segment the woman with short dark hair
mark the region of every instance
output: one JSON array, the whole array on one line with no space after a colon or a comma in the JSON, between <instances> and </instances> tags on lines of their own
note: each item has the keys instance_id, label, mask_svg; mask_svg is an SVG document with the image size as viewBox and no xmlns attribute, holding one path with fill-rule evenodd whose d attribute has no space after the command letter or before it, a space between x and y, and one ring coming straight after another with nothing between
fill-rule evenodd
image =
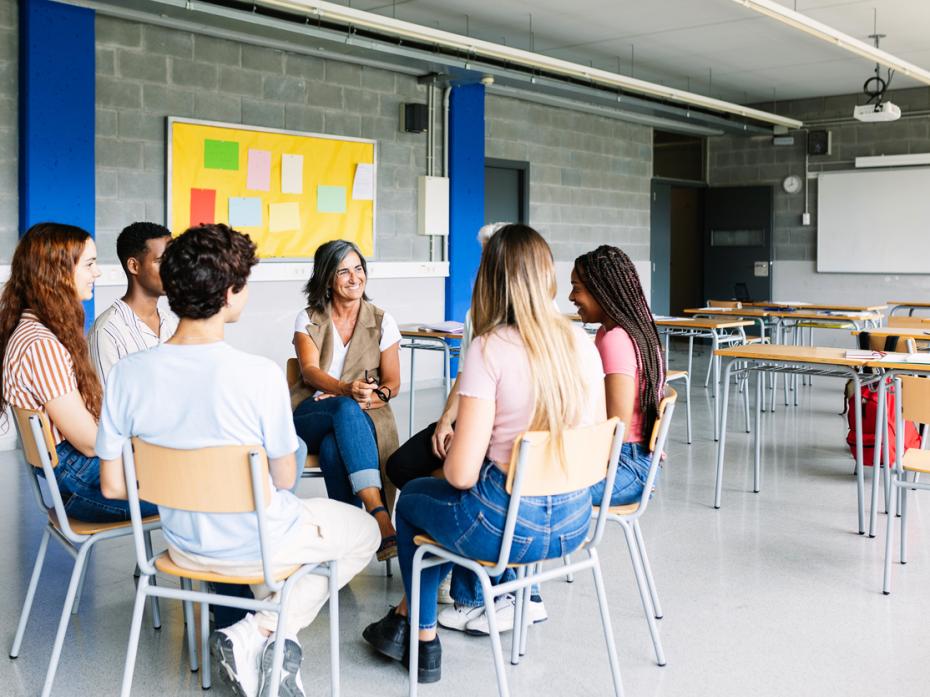
<instances>
[{"instance_id":1,"label":"woman with short dark hair","mask_svg":"<svg viewBox=\"0 0 930 697\"><path fill-rule=\"evenodd\" d=\"M399 329L391 316L368 301L366 293L367 265L358 247L349 241L335 239L320 246L315 255L313 273L306 286L307 306L296 318L293 340L300 366L301 380L290 387L296 430L313 454L318 454L329 497L349 503L361 501L378 522L383 537L377 559L384 560L396 555L396 535L382 492L382 465L398 446L398 437L393 413L388 403L400 388Z\"/></svg>"}]
</instances>

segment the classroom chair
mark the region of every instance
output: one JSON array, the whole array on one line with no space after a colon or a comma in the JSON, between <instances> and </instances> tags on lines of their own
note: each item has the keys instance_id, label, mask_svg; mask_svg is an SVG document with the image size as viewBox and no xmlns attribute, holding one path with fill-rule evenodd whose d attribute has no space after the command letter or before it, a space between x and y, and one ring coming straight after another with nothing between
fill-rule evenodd
<instances>
[{"instance_id":1,"label":"classroom chair","mask_svg":"<svg viewBox=\"0 0 930 697\"><path fill-rule=\"evenodd\" d=\"M302 471L302 478L323 478L323 474L319 464L319 455L308 453L304 467ZM302 380L299 364L296 358L289 358L286 363L286 379L288 385L292 385L301 380ZM392 565L392 559L384 559L385 567L385 574L388 578L393 576ZM393 514L393 500L389 503L385 501L387 509ZM387 492L385 491L385 498L387 498Z\"/></svg>"},{"instance_id":2,"label":"classroom chair","mask_svg":"<svg viewBox=\"0 0 930 697\"><path fill-rule=\"evenodd\" d=\"M489 627L489 632L500 697L507 697L509 693L494 605L496 597L516 592L514 629L511 646L511 663L518 664L520 655L525 653L527 606L531 585L566 576L589 568L593 575L615 695L622 697L623 689L597 547L601 541L609 513L608 505L623 441L624 425L614 418L597 426L565 431L564 444L567 462L565 467L548 457L549 432L525 432L515 441L506 486L510 498L499 556L496 560L473 560L454 553L426 535L415 537L418 548L414 556L409 610L411 627L419 627L420 575L424 569L450 562L475 572L481 583ZM588 487L606 478L606 487L593 532L578 551L585 557L580 561L568 562L543 571L542 561L525 564L510 564L509 559L521 496L557 495ZM409 653L409 696L416 697L417 689L419 633L411 630ZM516 569L517 579L494 586L489 579L501 575L507 567Z\"/></svg>"},{"instance_id":3,"label":"classroom chair","mask_svg":"<svg viewBox=\"0 0 930 697\"><path fill-rule=\"evenodd\" d=\"M619 524L623 529L647 623L653 643L657 662L659 666L667 665L656 622L663 617L654 579L649 561L639 520L646 511L653 492L677 399L677 391L667 386L665 394L659 406L658 417L653 426L649 446L651 454L650 468L640 501L631 504L610 507L608 511L608 520ZM593 515L599 515L598 506Z\"/></svg>"},{"instance_id":4,"label":"classroom chair","mask_svg":"<svg viewBox=\"0 0 930 697\"><path fill-rule=\"evenodd\" d=\"M690 385L690 376L687 371L679 370L669 370L666 375L666 383L681 380L685 381L686 409L687 443L692 444L691 400Z\"/></svg>"},{"instance_id":5,"label":"classroom chair","mask_svg":"<svg viewBox=\"0 0 930 697\"><path fill-rule=\"evenodd\" d=\"M46 523L9 657L13 659L18 657L42 570L50 537L60 543L75 560L59 622L41 695L47 697L51 692L71 615L77 614L91 554L98 542L124 537L134 533L130 522L98 523L78 520L67 515L61 493L55 478L54 469L59 463L47 416L41 412L12 406L14 421L22 444L24 461L37 505ZM140 520L139 528L140 543L151 553L151 531L161 526L157 515ZM157 598L153 598L151 609L154 628L159 629L161 624ZM46 504L39 481L41 471L44 477L52 504Z\"/></svg>"},{"instance_id":6,"label":"classroom chair","mask_svg":"<svg viewBox=\"0 0 930 697\"><path fill-rule=\"evenodd\" d=\"M920 474L930 474L930 450L926 450L928 434L926 427L920 448L904 449L905 420L925 425L930 424L930 379L924 377L906 376L896 376L894 380L895 386L895 431L897 435L895 443L894 466L890 473L891 494L888 499L885 556L883 574L883 594L888 595L891 590L891 563L894 524L898 499L900 494L900 564L906 564L907 558L907 500L908 490L930 490L930 483L917 481ZM914 478L908 478L912 472Z\"/></svg>"},{"instance_id":7,"label":"classroom chair","mask_svg":"<svg viewBox=\"0 0 930 697\"><path fill-rule=\"evenodd\" d=\"M225 446L186 450L178 450L153 445L134 437L123 449L123 458L137 563L141 571L133 611L120 697L129 697L139 639L142 611L147 597L167 597L185 601L185 613L192 671L197 669L194 621L192 603L199 603L201 611L201 679L203 690L211 687L209 639L209 608L211 604L278 613L278 637L287 635L287 600L294 585L308 573L329 577L329 608L332 696L339 695L338 575L335 561L273 569L273 544L266 531L265 510L271 498L271 484L266 453L260 445ZM234 576L183 568L174 563L166 551L154 557L150 547L143 542L144 525L139 508L140 498L162 506L185 511L213 513L255 513L260 543L262 574L254 576ZM206 592L208 583L263 585L280 594L279 601L242 598ZM270 697L277 697L283 658L283 641L274 643ZM181 589L153 585L156 572L179 578ZM199 581L200 591L193 590L193 581Z\"/></svg>"}]
</instances>

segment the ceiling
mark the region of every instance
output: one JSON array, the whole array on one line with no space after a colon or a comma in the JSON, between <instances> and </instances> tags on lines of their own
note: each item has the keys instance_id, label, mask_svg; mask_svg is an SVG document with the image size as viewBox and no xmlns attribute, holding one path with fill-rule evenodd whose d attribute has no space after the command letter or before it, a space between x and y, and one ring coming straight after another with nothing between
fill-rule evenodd
<instances>
[{"instance_id":1,"label":"ceiling","mask_svg":"<svg viewBox=\"0 0 930 697\"><path fill-rule=\"evenodd\" d=\"M339 0L340 4L536 52L739 103L857 93L875 64L727 0L465 0ZM778 0L783 4L861 40L870 41L876 11L878 31L887 35L880 48L925 68L930 68L930 0ZM920 83L896 74L892 88L916 87Z\"/></svg>"}]
</instances>

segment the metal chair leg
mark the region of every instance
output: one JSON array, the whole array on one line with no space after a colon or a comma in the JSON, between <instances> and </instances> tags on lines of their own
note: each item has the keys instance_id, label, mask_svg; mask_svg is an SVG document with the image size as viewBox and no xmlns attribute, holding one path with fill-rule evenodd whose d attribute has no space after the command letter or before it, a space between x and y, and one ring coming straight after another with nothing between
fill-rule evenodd
<instances>
[{"instance_id":1,"label":"metal chair leg","mask_svg":"<svg viewBox=\"0 0 930 697\"><path fill-rule=\"evenodd\" d=\"M88 554L81 576L77 590L74 605L72 609L72 615L77 615L79 611L79 608L83 592L85 581L92 558L92 549Z\"/></svg>"},{"instance_id":2,"label":"metal chair leg","mask_svg":"<svg viewBox=\"0 0 930 697\"><path fill-rule=\"evenodd\" d=\"M46 527L37 553L32 573L20 617L10 654L10 658L14 659L18 657L21 645L30 614L37 586L45 560L50 533L48 527Z\"/></svg>"},{"instance_id":3,"label":"metal chair leg","mask_svg":"<svg viewBox=\"0 0 930 697\"><path fill-rule=\"evenodd\" d=\"M900 562L902 565L907 563L907 512L908 490L907 484L908 482L908 474L904 471L902 478L901 496L900 537Z\"/></svg>"},{"instance_id":4,"label":"metal chair leg","mask_svg":"<svg viewBox=\"0 0 930 697\"><path fill-rule=\"evenodd\" d=\"M156 630L161 628L161 623L159 601L157 596L151 595L151 607L153 626ZM154 557L151 537L151 530L144 531L144 539L146 554L150 560ZM151 576L151 581L152 585L156 585L156 579Z\"/></svg>"},{"instance_id":5,"label":"metal chair leg","mask_svg":"<svg viewBox=\"0 0 930 697\"><path fill-rule=\"evenodd\" d=\"M193 602L186 600L182 602L186 628L186 636L188 647L190 667L192 672L197 672L199 668L197 653L197 645L193 606ZM192 590L192 582L190 579L181 577L180 582L182 590Z\"/></svg>"},{"instance_id":6,"label":"metal chair leg","mask_svg":"<svg viewBox=\"0 0 930 697\"><path fill-rule=\"evenodd\" d=\"M592 549L587 553L595 559L595 563L592 568L596 593L608 655L608 659L614 686L615 697L623 697L623 691L622 682L612 627L607 602L607 597L598 555L596 549Z\"/></svg>"},{"instance_id":7,"label":"metal chair leg","mask_svg":"<svg viewBox=\"0 0 930 697\"><path fill-rule=\"evenodd\" d=\"M89 553L94 543L94 539L92 538L79 548L75 561L55 639L42 693L42 697L49 697L59 661L73 606L81 576Z\"/></svg>"},{"instance_id":8,"label":"metal chair leg","mask_svg":"<svg viewBox=\"0 0 930 697\"><path fill-rule=\"evenodd\" d=\"M524 595L523 612L523 624L521 629L520 644L519 652L521 657L527 653L527 644L528 630L530 625L529 618L529 604L531 600L532 592L532 586L528 586ZM542 568L542 563L538 563L533 566L532 573L536 574L540 572Z\"/></svg>"},{"instance_id":9,"label":"metal chair leg","mask_svg":"<svg viewBox=\"0 0 930 697\"><path fill-rule=\"evenodd\" d=\"M687 441L689 445L692 444L692 430L691 407L691 375L689 371L685 379L686 401L686 413L687 435Z\"/></svg>"},{"instance_id":10,"label":"metal chair leg","mask_svg":"<svg viewBox=\"0 0 930 697\"><path fill-rule=\"evenodd\" d=\"M894 491L896 487L895 474L891 472L892 486L892 494L889 500L889 504L886 527L885 556L883 574L883 594L888 595L891 590L891 558L893 542L893 530L895 518L895 508L897 501L897 497Z\"/></svg>"},{"instance_id":11,"label":"metal chair leg","mask_svg":"<svg viewBox=\"0 0 930 697\"><path fill-rule=\"evenodd\" d=\"M499 697L509 697L509 688L507 683L499 631L497 624L495 608L495 597L488 577L484 574L480 578L482 588L494 662L498 686Z\"/></svg>"},{"instance_id":12,"label":"metal chair leg","mask_svg":"<svg viewBox=\"0 0 930 697\"><path fill-rule=\"evenodd\" d=\"M134 670L145 600L146 590L150 577L142 576L136 590L136 594L131 623L130 632L127 649L120 697L129 697Z\"/></svg>"},{"instance_id":13,"label":"metal chair leg","mask_svg":"<svg viewBox=\"0 0 930 697\"><path fill-rule=\"evenodd\" d=\"M571 554L566 554L563 558L563 565L567 566L571 564ZM574 583L574 574L569 572L566 576L566 583Z\"/></svg>"},{"instance_id":14,"label":"metal chair leg","mask_svg":"<svg viewBox=\"0 0 930 697\"><path fill-rule=\"evenodd\" d=\"M337 561L333 560L328 563L329 571L329 608L331 667L331 697L339 697L341 676L340 671L339 636L339 585Z\"/></svg>"},{"instance_id":15,"label":"metal chair leg","mask_svg":"<svg viewBox=\"0 0 930 697\"><path fill-rule=\"evenodd\" d=\"M516 590L515 596L514 617L514 621L511 639L511 654L510 661L512 665L519 665L519 651L521 639L521 635L523 628L524 598L527 594L527 587L522 587ZM527 566L520 566L517 570L517 580L525 579Z\"/></svg>"},{"instance_id":16,"label":"metal chair leg","mask_svg":"<svg viewBox=\"0 0 930 697\"><path fill-rule=\"evenodd\" d=\"M201 685L204 690L210 689L212 682L209 648L209 637L210 633L209 622L209 612L210 604L203 601L200 605L201 616L200 617L201 663ZM205 590L206 582L201 582L201 590Z\"/></svg>"},{"instance_id":17,"label":"metal chair leg","mask_svg":"<svg viewBox=\"0 0 930 697\"><path fill-rule=\"evenodd\" d=\"M642 561L645 579L650 593L653 608L656 619L662 619L663 613L660 604L654 579L646 550L646 548L639 521L635 520L632 525L635 538L637 544L640 557Z\"/></svg>"},{"instance_id":18,"label":"metal chair leg","mask_svg":"<svg viewBox=\"0 0 930 697\"><path fill-rule=\"evenodd\" d=\"M655 612L646 586L646 582L632 527L626 523L621 523L626 539L636 581L650 634L653 642L658 665L664 666L666 661L655 618Z\"/></svg>"}]
</instances>

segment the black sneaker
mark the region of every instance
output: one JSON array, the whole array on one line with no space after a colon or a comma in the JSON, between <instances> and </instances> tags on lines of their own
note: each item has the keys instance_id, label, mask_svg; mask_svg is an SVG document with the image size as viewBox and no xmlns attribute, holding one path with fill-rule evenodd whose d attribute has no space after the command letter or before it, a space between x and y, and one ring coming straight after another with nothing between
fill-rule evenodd
<instances>
[{"instance_id":1,"label":"black sneaker","mask_svg":"<svg viewBox=\"0 0 930 697\"><path fill-rule=\"evenodd\" d=\"M418 645L418 683L433 683L438 682L441 678L441 668L442 648L438 634L433 640L426 642L421 640Z\"/></svg>"},{"instance_id":2,"label":"black sneaker","mask_svg":"<svg viewBox=\"0 0 930 697\"><path fill-rule=\"evenodd\" d=\"M363 631L363 638L379 652L388 657L398 661L404 660L409 643L409 626L407 618L396 613L395 608L391 607L388 612L382 619L367 626Z\"/></svg>"}]
</instances>

